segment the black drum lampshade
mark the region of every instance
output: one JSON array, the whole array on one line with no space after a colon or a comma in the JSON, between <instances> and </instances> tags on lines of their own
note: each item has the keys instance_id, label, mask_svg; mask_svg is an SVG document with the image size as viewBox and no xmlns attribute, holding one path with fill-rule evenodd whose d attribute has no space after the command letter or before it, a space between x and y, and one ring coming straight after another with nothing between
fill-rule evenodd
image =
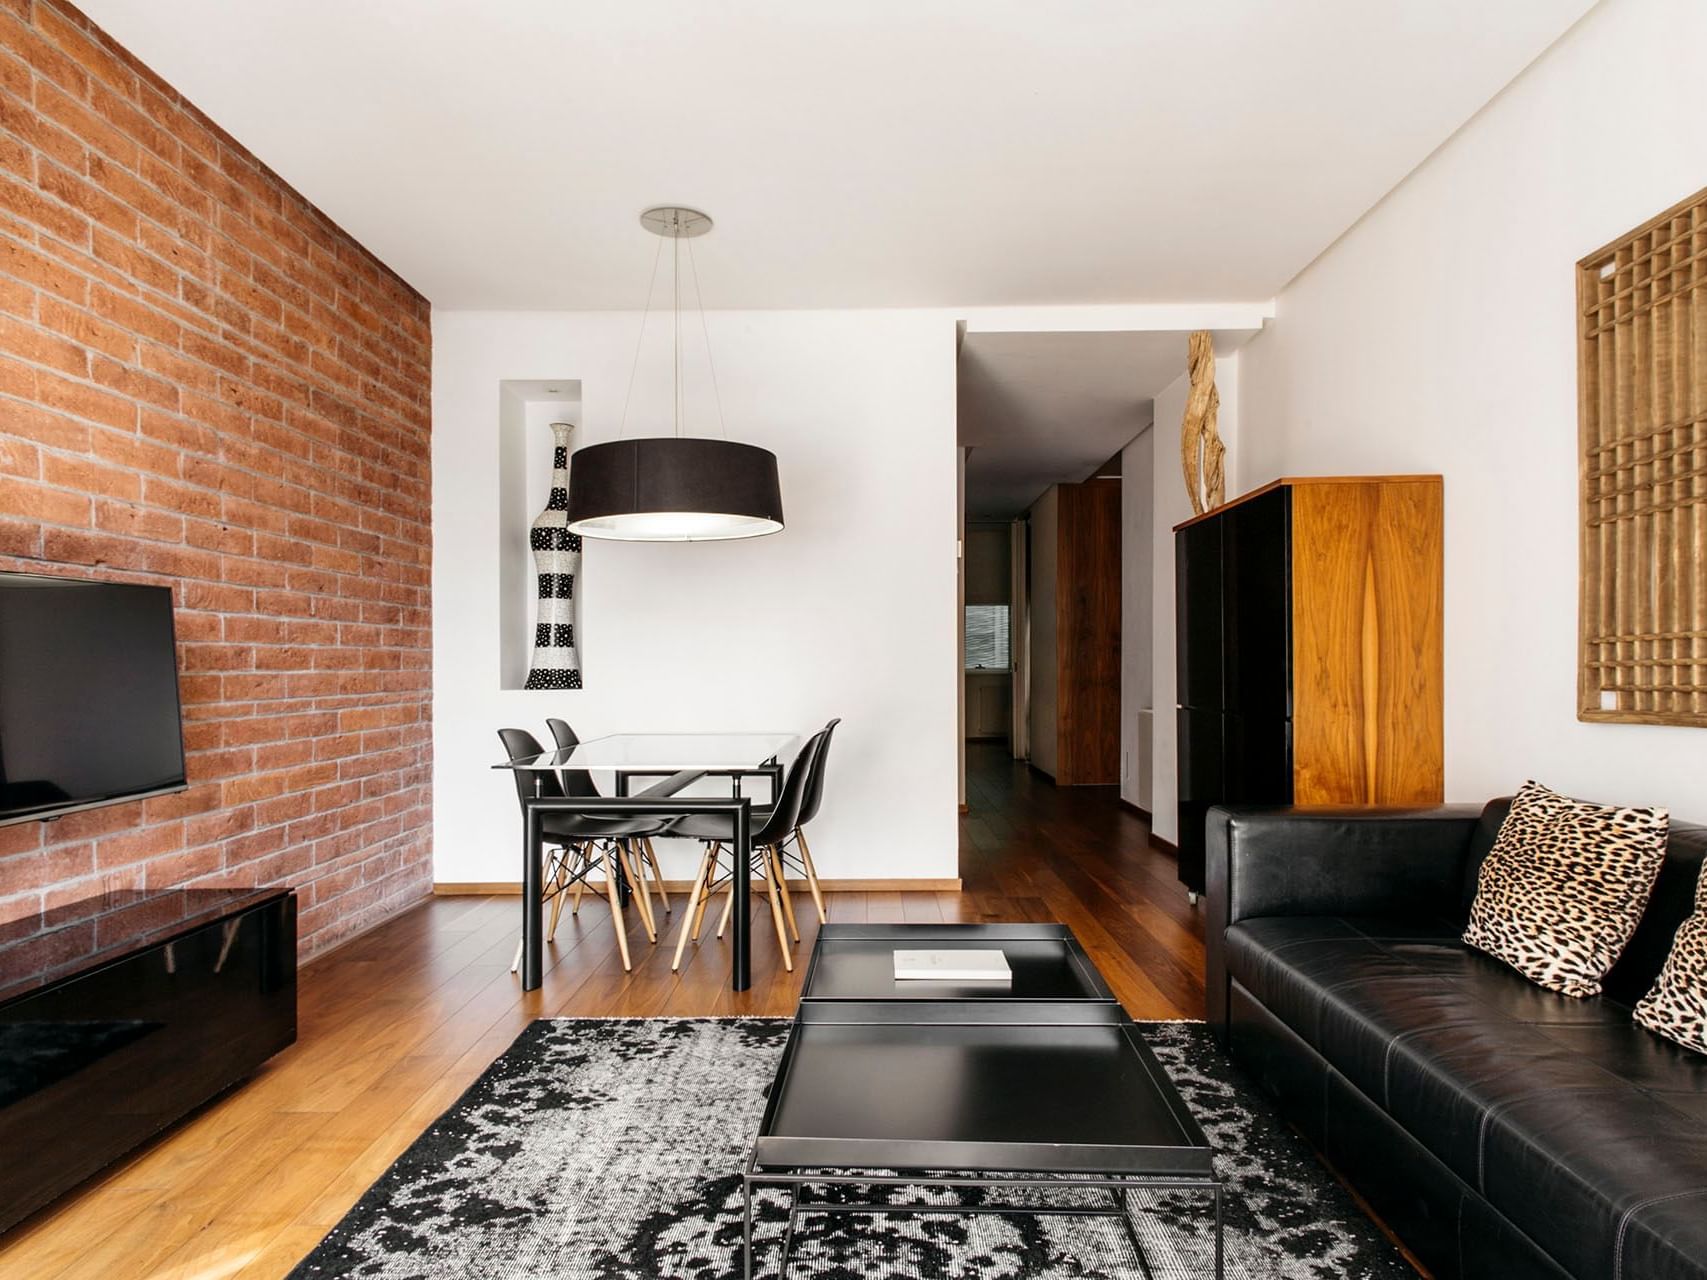
<instances>
[{"instance_id":1,"label":"black drum lampshade","mask_svg":"<svg viewBox=\"0 0 1707 1280\"><path fill-rule=\"evenodd\" d=\"M586 537L632 541L693 541L747 538L780 531L784 525L776 456L767 449L733 441L694 437L657 437L619 440L583 447L572 455L568 500L568 530Z\"/></svg>"}]
</instances>

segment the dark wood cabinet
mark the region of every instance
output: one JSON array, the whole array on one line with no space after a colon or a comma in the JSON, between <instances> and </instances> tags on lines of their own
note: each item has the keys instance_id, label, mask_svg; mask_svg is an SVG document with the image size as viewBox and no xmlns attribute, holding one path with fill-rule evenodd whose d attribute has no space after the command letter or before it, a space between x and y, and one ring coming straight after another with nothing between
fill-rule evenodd
<instances>
[{"instance_id":1,"label":"dark wood cabinet","mask_svg":"<svg viewBox=\"0 0 1707 1280\"><path fill-rule=\"evenodd\" d=\"M1396 805L1439 802L1443 794L1442 699L1442 487L1438 476L1284 479L1176 527L1179 877L1194 895L1204 889L1204 817L1215 804Z\"/></svg>"}]
</instances>

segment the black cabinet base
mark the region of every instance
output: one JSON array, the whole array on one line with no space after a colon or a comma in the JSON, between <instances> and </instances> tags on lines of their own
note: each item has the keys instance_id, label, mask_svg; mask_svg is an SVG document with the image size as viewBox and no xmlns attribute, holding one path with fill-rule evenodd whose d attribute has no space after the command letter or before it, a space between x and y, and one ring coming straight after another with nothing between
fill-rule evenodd
<instances>
[{"instance_id":1,"label":"black cabinet base","mask_svg":"<svg viewBox=\"0 0 1707 1280\"><path fill-rule=\"evenodd\" d=\"M248 1076L296 1038L296 898L289 890L187 890L113 896L0 927L0 1153L0 1231L4 1231Z\"/></svg>"}]
</instances>

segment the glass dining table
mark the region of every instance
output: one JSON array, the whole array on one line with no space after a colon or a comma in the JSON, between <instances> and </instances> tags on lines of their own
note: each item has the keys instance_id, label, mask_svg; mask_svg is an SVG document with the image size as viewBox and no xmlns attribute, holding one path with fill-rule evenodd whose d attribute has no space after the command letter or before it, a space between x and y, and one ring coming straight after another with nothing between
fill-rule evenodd
<instances>
[{"instance_id":1,"label":"glass dining table","mask_svg":"<svg viewBox=\"0 0 1707 1280\"><path fill-rule=\"evenodd\" d=\"M678 817L694 814L727 814L733 818L732 867L750 866L753 799L742 792L747 779L768 778L770 799L775 796L782 772L781 759L797 749L801 737L787 732L732 732L724 733L620 733L589 739L575 746L503 762L493 767L535 774L533 794L523 800L523 926L522 989L536 990L543 982L543 817L554 812L596 817L633 816ZM741 991L750 988L750 876L731 877L732 990ZM612 777L608 795L544 795L543 777L573 770ZM728 794L685 794L686 787L710 777L729 780Z\"/></svg>"}]
</instances>

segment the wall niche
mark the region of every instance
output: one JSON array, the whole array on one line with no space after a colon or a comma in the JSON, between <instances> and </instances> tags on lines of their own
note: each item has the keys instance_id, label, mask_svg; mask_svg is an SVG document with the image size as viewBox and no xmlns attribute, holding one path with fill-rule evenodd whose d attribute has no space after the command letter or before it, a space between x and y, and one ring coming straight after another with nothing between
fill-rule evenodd
<instances>
[{"instance_id":1,"label":"wall niche","mask_svg":"<svg viewBox=\"0 0 1707 1280\"><path fill-rule=\"evenodd\" d=\"M525 689L533 647L537 592L534 563L529 544L529 528L549 499L554 441L551 423L568 422L577 428L571 443L571 471L573 450L582 444L582 392L580 379L500 380L497 442L499 453L498 544L500 657L499 688L506 690ZM577 635L583 663L587 661L584 637Z\"/></svg>"}]
</instances>

